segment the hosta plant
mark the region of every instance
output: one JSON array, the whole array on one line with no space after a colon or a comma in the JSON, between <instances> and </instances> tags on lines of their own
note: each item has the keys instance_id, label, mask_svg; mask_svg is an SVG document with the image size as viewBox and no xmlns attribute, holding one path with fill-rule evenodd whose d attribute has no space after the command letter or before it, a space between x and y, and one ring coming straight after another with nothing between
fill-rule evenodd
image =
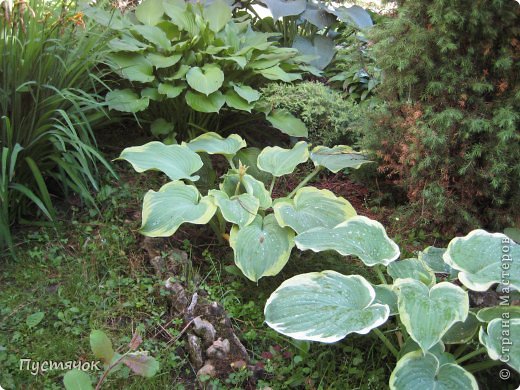
<instances>
[{"instance_id":1,"label":"hosta plant","mask_svg":"<svg viewBox=\"0 0 520 390\"><path fill-rule=\"evenodd\" d=\"M492 234L482 230L476 230L463 237L454 238L446 248L429 247L415 258L398 260L399 250L381 229L370 229L374 222L357 217L329 229L318 228L298 233L294 240L299 249L316 251L331 250L356 256L369 266L373 266L380 279L380 284L373 284L358 275L343 275L334 271L313 272L295 276L285 281L272 293L265 306L266 323L278 332L296 339L330 343L338 341L352 333L365 334L373 332L395 357L397 363L389 379L390 389L479 389L472 373L495 365L504 364L520 373L520 307L512 304L520 286L520 246L504 234ZM488 293L499 295L499 305L494 307L470 307L470 291L483 292L498 284L497 289ZM467 364L472 358L486 354L491 358ZM361 244L370 248L370 252L357 251ZM357 228L345 229L357 221ZM476 350L467 352L469 346L477 346ZM382 272L385 266L388 277Z\"/></svg>"},{"instance_id":2,"label":"hosta plant","mask_svg":"<svg viewBox=\"0 0 520 390\"><path fill-rule=\"evenodd\" d=\"M296 49L279 47L270 34L252 30L248 17L233 18L231 7L223 0L205 3L190 3L183 0L144 0L133 12L122 15L115 11L111 13L98 7L86 8L85 13L114 31L114 37L109 43L111 50L109 60L113 68L126 82L121 83L123 88L113 90L106 95L106 101L110 109L131 113L144 112L143 117L150 120L152 133L171 142L176 138L181 140L192 139L203 130L227 130L220 122L223 112L247 114L245 121L250 121L265 118L275 127L292 136L305 137L308 133L303 123L286 111L272 109L263 103L259 87L272 80L290 82L301 79L302 69L313 70ZM235 126L236 122L227 120Z\"/></svg>"},{"instance_id":3,"label":"hosta plant","mask_svg":"<svg viewBox=\"0 0 520 390\"><path fill-rule=\"evenodd\" d=\"M112 343L106 334L100 330L93 330L90 335L90 344L93 355L103 364L104 370L97 383L95 389L99 390L109 374L110 373L116 371L125 365L135 374L147 378L153 377L159 370L159 362L153 357L148 355L148 351L143 351L137 350L143 341L142 337L137 333L134 334L127 348L126 352L122 354L113 350ZM63 379L64 385L66 390L94 390L91 376L85 372L77 369L66 372Z\"/></svg>"},{"instance_id":4,"label":"hosta plant","mask_svg":"<svg viewBox=\"0 0 520 390\"><path fill-rule=\"evenodd\" d=\"M327 190L321 190L305 185L323 169L335 172L348 168L356 168L367 162L363 155L347 146L336 146L332 148L317 146L310 150L310 145L301 140L291 148L267 147L261 151L255 148L246 148L246 143L238 134L224 138L215 133L206 133L189 142L178 145L166 145L157 141L141 146L126 148L119 158L130 162L136 171L160 170L172 180L157 191L150 190L145 196L143 203L141 234L154 237L165 237L173 235L183 223L210 224L220 237L226 237L233 250L236 265L248 279L257 282L261 277L276 275L285 266L295 245L303 249L312 243L312 237L323 237L323 245L329 243L344 254L355 254L369 265L381 262L385 264L398 257L397 246L389 240L380 223L358 215L349 202ZM310 159L316 167L292 192L281 198L272 200L272 191L278 178L292 173L298 165L306 162ZM223 155L229 163L229 170L222 177L218 186L207 179L207 172L212 170L210 155ZM365 240L364 236L377 238L383 245L376 246ZM343 236L351 236L351 242L344 241Z\"/></svg>"}]
</instances>

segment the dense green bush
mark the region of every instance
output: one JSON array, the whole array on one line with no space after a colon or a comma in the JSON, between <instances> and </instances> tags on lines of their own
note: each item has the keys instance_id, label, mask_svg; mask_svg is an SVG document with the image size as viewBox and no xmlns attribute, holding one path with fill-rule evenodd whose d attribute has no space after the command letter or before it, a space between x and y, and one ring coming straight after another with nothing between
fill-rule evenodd
<instances>
[{"instance_id":1,"label":"dense green bush","mask_svg":"<svg viewBox=\"0 0 520 390\"><path fill-rule=\"evenodd\" d=\"M7 2L0 5L0 246L12 243L10 230L13 223L39 209L49 220L54 218L53 197L76 193L86 201L95 202L88 191L97 188L97 163L108 165L95 148L93 127L101 124L107 119L98 95L104 88L100 81L96 66L103 53L104 40L93 27L84 25L82 14L67 10L62 2L44 2L34 1L15 3L11 8Z\"/></svg>"},{"instance_id":2,"label":"dense green bush","mask_svg":"<svg viewBox=\"0 0 520 390\"><path fill-rule=\"evenodd\" d=\"M286 109L305 123L309 132L309 143L331 146L337 144L355 144L357 137L353 129L352 124L359 116L357 107L351 102L345 99L339 91L333 89L322 83L306 81L298 84L283 84L273 83L262 89L264 99L275 108Z\"/></svg>"},{"instance_id":3,"label":"dense green bush","mask_svg":"<svg viewBox=\"0 0 520 390\"><path fill-rule=\"evenodd\" d=\"M496 228L519 221L520 183L520 91L519 87L520 65L518 59L520 52L520 5L514 1L497 0L482 2L468 1L423 0L419 1L400 1L397 16L376 27L371 37L374 41L373 51L378 65L383 70L383 82L379 89L379 96L387 101L386 107L374 114L367 124L366 145L377 152L382 163L381 170L407 190L409 199L420 211L423 221L433 221L451 228L482 225Z\"/></svg>"}]
</instances>

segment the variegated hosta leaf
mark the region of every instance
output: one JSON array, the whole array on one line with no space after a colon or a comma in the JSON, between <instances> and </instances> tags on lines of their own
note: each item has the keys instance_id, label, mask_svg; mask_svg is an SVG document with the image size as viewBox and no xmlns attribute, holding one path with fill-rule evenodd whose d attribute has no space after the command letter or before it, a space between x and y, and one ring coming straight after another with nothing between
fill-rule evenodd
<instances>
[{"instance_id":1,"label":"variegated hosta leaf","mask_svg":"<svg viewBox=\"0 0 520 390\"><path fill-rule=\"evenodd\" d=\"M466 237L459 237L455 238L449 243L447 251L443 257L445 262L452 267L460 271L458 275L459 280L467 287L475 291L487 291L494 283L500 283L504 279L509 280L509 286L520 290L520 246L503 234L499 233L489 233L483 230L478 229L471 232Z\"/></svg>"},{"instance_id":2,"label":"variegated hosta leaf","mask_svg":"<svg viewBox=\"0 0 520 390\"><path fill-rule=\"evenodd\" d=\"M272 201L270 194L265 187L264 183L256 179L252 176L246 173L242 178L242 182L239 188L259 199L260 204L260 208L265 209L271 207ZM236 170L231 170L230 173L226 174L224 179L219 188L230 196L235 195L235 190L240 177ZM244 192L242 191L238 193Z\"/></svg>"},{"instance_id":3,"label":"variegated hosta leaf","mask_svg":"<svg viewBox=\"0 0 520 390\"><path fill-rule=\"evenodd\" d=\"M401 277L401 279L410 278L421 281L423 283L428 286L433 286L436 281L436 277L432 270L427 267L422 261L415 258L411 258L409 259L399 260L388 265L387 271L394 281Z\"/></svg>"},{"instance_id":4,"label":"variegated hosta leaf","mask_svg":"<svg viewBox=\"0 0 520 390\"><path fill-rule=\"evenodd\" d=\"M294 232L290 229L280 227L276 221L274 215L270 214L264 218L257 216L253 222L244 228L239 228L236 225L231 229L229 242L234 251L234 258L236 264L248 279L257 282L262 276L273 276L279 273L288 261L291 251L294 246Z\"/></svg>"},{"instance_id":5,"label":"variegated hosta leaf","mask_svg":"<svg viewBox=\"0 0 520 390\"><path fill-rule=\"evenodd\" d=\"M374 302L376 294L369 282L359 275L352 275L346 276L334 271L324 271L298 275L285 281L275 290L267 301L264 311L266 323L278 332L296 339L318 341L328 343L336 342L351 333L367 334L370 330L379 326L388 320L389 310L388 306Z\"/></svg>"},{"instance_id":6,"label":"variegated hosta leaf","mask_svg":"<svg viewBox=\"0 0 520 390\"><path fill-rule=\"evenodd\" d=\"M449 363L441 364L438 358L433 353L426 353L424 354L420 351L414 351L407 354L397 362L396 366L390 377L389 385L391 390L407 390L430 389L447 390L451 389L464 390L478 390L478 385L473 375L458 365L453 363Z\"/></svg>"},{"instance_id":7,"label":"variegated hosta leaf","mask_svg":"<svg viewBox=\"0 0 520 390\"><path fill-rule=\"evenodd\" d=\"M449 353L445 352L445 346L443 342L439 342L427 351L436 356L440 363L442 365L446 363L455 363L456 361L453 355ZM408 338L401 347L399 351L398 358L399 359L403 357L407 354L411 352L418 351L422 351L419 345L412 339Z\"/></svg>"},{"instance_id":8,"label":"variegated hosta leaf","mask_svg":"<svg viewBox=\"0 0 520 390\"><path fill-rule=\"evenodd\" d=\"M216 204L220 209L225 220L241 227L247 226L249 224L255 219L259 206L259 200L255 197L247 193L242 194L230 197L224 192L219 190L210 190L208 195L213 196Z\"/></svg>"},{"instance_id":9,"label":"variegated hosta leaf","mask_svg":"<svg viewBox=\"0 0 520 390\"><path fill-rule=\"evenodd\" d=\"M487 332L482 328L480 329L479 338L481 343L487 348L489 357L494 360L499 360L507 364L518 372L520 373L520 318L515 318L513 319L495 319L490 322L487 327Z\"/></svg>"},{"instance_id":10,"label":"variegated hosta leaf","mask_svg":"<svg viewBox=\"0 0 520 390\"><path fill-rule=\"evenodd\" d=\"M142 225L140 232L144 235L152 237L167 237L173 235L182 223L204 224L208 223L215 213L217 207L214 203L212 197L206 196L201 198L200 194L195 186L187 185L180 181L174 181L165 185L157 192L152 190L148 191L144 198L143 205L142 220Z\"/></svg>"},{"instance_id":11,"label":"variegated hosta leaf","mask_svg":"<svg viewBox=\"0 0 520 390\"><path fill-rule=\"evenodd\" d=\"M456 322L445 334L442 339L443 343L448 344L459 344L466 343L472 340L476 333L480 325L480 321L479 321L474 313L470 311L465 321L460 322Z\"/></svg>"},{"instance_id":12,"label":"variegated hosta leaf","mask_svg":"<svg viewBox=\"0 0 520 390\"><path fill-rule=\"evenodd\" d=\"M516 318L520 319L520 306L514 306L504 305L502 306L488 307L480 309L477 313L477 317L479 321L484 322L489 322L496 318L503 319L511 319Z\"/></svg>"},{"instance_id":13,"label":"variegated hosta leaf","mask_svg":"<svg viewBox=\"0 0 520 390\"><path fill-rule=\"evenodd\" d=\"M393 289L391 285L385 284L378 285L372 285L376 293L376 296L374 302L389 306L390 311L389 315L394 315L398 314L397 295Z\"/></svg>"},{"instance_id":14,"label":"variegated hosta leaf","mask_svg":"<svg viewBox=\"0 0 520 390\"><path fill-rule=\"evenodd\" d=\"M233 134L225 138L214 132L209 132L197 137L185 145L195 152L204 152L210 154L219 154L230 157L234 156L239 150L247 146L246 142L237 134Z\"/></svg>"},{"instance_id":15,"label":"variegated hosta leaf","mask_svg":"<svg viewBox=\"0 0 520 390\"><path fill-rule=\"evenodd\" d=\"M172 180L187 179L193 181L199 180L199 176L193 176L203 165L201 158L194 152L186 146L182 145L166 145L158 141L154 141L141 146L125 148L118 159L122 159L130 162L134 169L140 173L149 170L158 170L163 172Z\"/></svg>"},{"instance_id":16,"label":"variegated hosta leaf","mask_svg":"<svg viewBox=\"0 0 520 390\"><path fill-rule=\"evenodd\" d=\"M278 177L292 173L296 167L298 165L307 161L309 157L308 144L304 141L300 141L291 149L284 149L277 146L264 148L258 157L257 164L259 169L270 173L274 176Z\"/></svg>"},{"instance_id":17,"label":"variegated hosta leaf","mask_svg":"<svg viewBox=\"0 0 520 390\"><path fill-rule=\"evenodd\" d=\"M273 206L274 214L280 226L289 226L299 234L311 229L319 227L333 228L344 221L356 216L356 211L348 201L341 197L336 197L331 191L325 190L320 190L314 187L304 187L297 191L294 199L284 198L278 199Z\"/></svg>"},{"instance_id":18,"label":"variegated hosta leaf","mask_svg":"<svg viewBox=\"0 0 520 390\"><path fill-rule=\"evenodd\" d=\"M398 279L394 284L398 297L398 307L401 320L410 335L420 346L425 353L434 345L440 341L445 333L458 321L465 321L469 311L469 301L467 293L459 287L447 282L439 283L430 289L424 284L415 279Z\"/></svg>"},{"instance_id":19,"label":"variegated hosta leaf","mask_svg":"<svg viewBox=\"0 0 520 390\"><path fill-rule=\"evenodd\" d=\"M360 259L368 266L379 264L387 265L396 260L399 256L400 252L397 244L388 237L384 228L380 223L363 216L355 216L333 228L315 228L298 235L295 240L297 247L301 250L305 250L309 249L318 252L328 250L334 250L344 256L351 255L357 256Z\"/></svg>"},{"instance_id":20,"label":"variegated hosta leaf","mask_svg":"<svg viewBox=\"0 0 520 390\"><path fill-rule=\"evenodd\" d=\"M322 166L326 168L331 172L336 173L345 168L351 168L358 169L362 164L371 162L362 153L354 151L351 147L343 145L339 145L331 148L323 146L316 146L311 152L310 157L315 166Z\"/></svg>"}]
</instances>

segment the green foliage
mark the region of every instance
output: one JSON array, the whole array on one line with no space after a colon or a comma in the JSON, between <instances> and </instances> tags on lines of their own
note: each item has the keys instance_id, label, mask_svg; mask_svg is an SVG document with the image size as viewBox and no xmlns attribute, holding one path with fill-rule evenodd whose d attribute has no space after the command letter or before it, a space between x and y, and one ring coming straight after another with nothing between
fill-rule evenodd
<instances>
[{"instance_id":1,"label":"green foliage","mask_svg":"<svg viewBox=\"0 0 520 390\"><path fill-rule=\"evenodd\" d=\"M374 28L371 38L374 42L372 49L378 66L384 74L384 81L378 89L378 95L388 103L385 107L371 114L364 133L366 146L376 152L382 163L381 169L396 183L405 188L415 211L420 210L421 222L433 222L447 230L470 226L490 226L497 230L509 225L518 223L520 195L520 131L520 92L519 87L520 63L518 59L520 32L518 21L520 8L516 2L499 0L482 2L431 0L431 1L399 1L397 16Z\"/></svg>"},{"instance_id":2,"label":"green foliage","mask_svg":"<svg viewBox=\"0 0 520 390\"><path fill-rule=\"evenodd\" d=\"M98 170L96 165L102 164L110 169L108 164L96 149L93 129L108 121L98 95L105 89L99 77L104 73L96 68L103 55L106 39L94 26L84 24L79 14L57 2L30 1L26 3L15 3L11 9L5 1L0 9L0 247L6 244L12 245L11 228L16 221L33 214L38 209L47 219L54 219L53 197L77 193L84 201L94 205L94 200L89 191L98 188Z\"/></svg>"},{"instance_id":3,"label":"green foliage","mask_svg":"<svg viewBox=\"0 0 520 390\"><path fill-rule=\"evenodd\" d=\"M115 36L109 43L111 50L109 59L113 69L121 75L127 88L110 91L105 98L110 109L132 113L143 112L140 116L152 122L152 132L170 143L180 140L193 139L201 130L226 131L221 122L223 114L242 114L241 121L251 121L267 119L276 127L295 136L304 137L308 134L301 122L292 117L277 121L279 113L274 112L262 102L261 94L257 89L267 82L274 80L289 82L301 79L301 65L309 66L295 49L281 48L271 40L271 34L253 31L248 17L232 18L231 8L222 0L206 5L177 1L147 0L138 6L134 13L122 15L116 11L111 14L98 7L88 8L84 12L95 20L113 30ZM290 119L301 124L298 128L291 126ZM229 127L234 127L235 123L228 118ZM243 113L256 113L245 117Z\"/></svg>"},{"instance_id":4,"label":"green foliage","mask_svg":"<svg viewBox=\"0 0 520 390\"><path fill-rule=\"evenodd\" d=\"M476 230L463 237L454 238L445 250L428 248L420 257L429 258L431 263L438 264L442 261L450 274L453 268L465 289L448 281L437 282L436 278L424 277L424 272L436 275L423 260L413 259L397 260L400 251L388 261L383 260L389 238L377 234L348 232L340 235L329 234L331 242L342 237L346 244L359 249L358 237L371 243L370 255L380 258L376 267L382 285L373 285L360 275L343 275L334 271L313 272L297 275L283 282L269 297L264 310L267 324L278 332L296 339L332 343L344 338L353 332L363 334L373 331L398 361L389 379L390 389L400 390L405 389L444 387L475 390L479 388L472 372L504 363L520 373L520 348L508 347L518 342L518 336L513 336L520 327L520 320L510 315L510 310L470 307L469 290L485 291L498 281L504 284L496 290L505 295L500 305L509 306L511 289L518 287L519 266L511 263L511 259L518 257L520 246L503 234L491 234L483 230ZM341 254L346 254L336 245L324 245L328 239L318 236L317 228L297 235L295 241L300 249L325 250L333 249ZM473 340L480 327L479 339L484 348L461 356L467 343ZM492 360L463 368L460 364L486 351ZM388 265L388 272L395 280L389 285L380 265ZM368 265L363 252L349 251ZM503 260L491 264L486 268L481 264L490 258ZM299 242L314 239L318 245L310 246L300 245ZM397 346L388 335L392 332L398 333ZM388 329L385 333L377 328L390 321ZM448 349L452 344L464 344L462 349ZM345 225L360 217L355 217L347 221ZM502 269L508 270L504 280ZM304 235L315 236L304 239Z\"/></svg>"},{"instance_id":5,"label":"green foliage","mask_svg":"<svg viewBox=\"0 0 520 390\"><path fill-rule=\"evenodd\" d=\"M125 149L119 158L129 161L137 171L158 170L168 175L173 181L163 185L158 192L151 190L145 195L143 203L141 234L153 237L165 237L173 235L183 223L210 224L219 238L226 237L234 252L235 264L248 279L256 282L264 276L273 276L279 273L288 261L295 243L294 236L298 233L322 229L318 234L331 234L326 229L340 223L337 227L359 237L366 235L383 235L390 243L384 251L375 253L369 242L360 240L354 246L346 246L344 250L366 255L367 261L374 264L380 261L384 262L396 255L395 244L391 243L381 225L364 217L358 217L349 202L335 196L329 191L303 186L324 168L334 171L347 168L357 168L368 161L359 153L346 146L338 146L333 150L317 146L309 153L309 145L303 141L299 142L292 148L266 147L251 162L257 172L262 171L270 175L271 183L268 191L264 183L247 172L249 168L239 160L236 168L233 158L246 144L238 135L231 135L225 139L215 133L206 133L183 145L166 145L156 142ZM199 176L194 173L206 174L213 170L211 160L201 158L194 151L200 154L222 154L227 160L231 168L223 176L218 190L210 190L205 197L196 186ZM306 162L310 157L316 168L288 195L273 202L271 196L277 177L291 174L298 165ZM305 210L309 197L313 203L313 211ZM175 153L193 156L183 159L175 158ZM227 223L233 224L228 234L226 227ZM314 240L305 245L318 245ZM268 213L272 206L274 213ZM200 169L205 164L207 169Z\"/></svg>"},{"instance_id":6,"label":"green foliage","mask_svg":"<svg viewBox=\"0 0 520 390\"><path fill-rule=\"evenodd\" d=\"M358 111L354 104L343 97L341 93L319 82L310 82L306 81L298 84L285 84L271 83L261 90L266 101L275 108L287 110L305 123L309 133L309 142L313 144L331 146L337 144L356 144L357 138L352 126L359 116Z\"/></svg>"}]
</instances>

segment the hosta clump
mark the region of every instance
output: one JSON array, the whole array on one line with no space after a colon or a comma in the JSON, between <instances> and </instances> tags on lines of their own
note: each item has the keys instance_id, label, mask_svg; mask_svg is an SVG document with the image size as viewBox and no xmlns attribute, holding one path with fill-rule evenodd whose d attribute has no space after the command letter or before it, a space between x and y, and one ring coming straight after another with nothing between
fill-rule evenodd
<instances>
[{"instance_id":1,"label":"hosta clump","mask_svg":"<svg viewBox=\"0 0 520 390\"><path fill-rule=\"evenodd\" d=\"M373 331L398 361L389 379L390 389L406 390L443 388L462 389L479 389L472 372L503 363L520 373L520 306L511 306L520 286L520 246L504 234L476 230L463 237L454 238L446 248L429 247L415 258L396 261L398 256L390 256L394 252L399 254L398 248L388 244L387 234L366 234L358 241L355 234L346 230L337 235L333 232L355 222L354 218L333 228L320 228L299 234L296 239L299 248L317 250L333 249L340 253L358 256L366 265L376 265L381 284L373 285L359 275L343 275L333 271L314 272L295 276L282 283L273 293L266 303L265 314L267 324L278 332L294 338L328 343L338 341L353 332L363 334ZM500 306L477 308L470 307L468 290L483 292L499 283ZM474 363L464 368L460 364L486 352L492 360ZM477 336L483 348L463 355L469 344L478 345ZM358 250L358 243L368 241L372 249L368 255L364 250ZM383 265L387 266L387 272L394 282L389 284L381 269ZM384 333L377 327L391 322L389 330ZM395 331L395 339L386 335ZM452 283L456 278L463 286ZM375 222L365 221L366 226Z\"/></svg>"},{"instance_id":2,"label":"hosta clump","mask_svg":"<svg viewBox=\"0 0 520 390\"><path fill-rule=\"evenodd\" d=\"M228 237L230 245L234 252L235 263L248 279L257 282L261 277L276 275L286 264L293 248L318 250L335 249L344 254L356 254L368 265L387 264L399 256L397 245L388 238L380 223L358 215L348 201L331 192L304 185L324 168L336 173L346 168L356 168L367 162L362 153L353 151L350 147L342 145L331 148L318 146L309 151L310 145L303 141L296 143L292 148L268 147L260 151L255 148L246 148L246 143L238 134L224 138L215 133L207 133L188 142L178 145L168 145L155 141L142 146L126 148L119 157L130 162L136 171L160 170L172 180L157 191L150 190L144 197L143 205L141 234L154 237L172 236L183 223L210 224L220 237ZM287 196L272 200L272 192L277 178L292 173L298 165L311 159L316 168ZM209 189L204 196L200 190L207 185L207 176L202 174L212 169L208 154L223 155L229 163L230 169L222 177L219 185ZM350 236L350 242L344 241L343 236Z\"/></svg>"},{"instance_id":3,"label":"hosta clump","mask_svg":"<svg viewBox=\"0 0 520 390\"><path fill-rule=\"evenodd\" d=\"M113 90L106 95L106 101L110 109L133 113L148 110L152 133L172 141L176 133L178 139L194 138L201 128L213 130L218 128L219 118L216 114L225 109L245 113L257 112L275 126L291 136L305 137L308 133L302 122L283 110L273 110L262 102L262 95L256 88L272 80L290 82L301 78L301 65L308 70L313 70L295 48L281 48L269 38L273 35L252 30L248 17L233 18L230 6L222 0L205 3L190 3L183 0L145 0L131 13L124 16L116 12L111 14L98 7L88 8L84 13L114 30L115 38L108 43L112 51L109 58L115 71L128 81L126 88Z\"/></svg>"}]
</instances>

